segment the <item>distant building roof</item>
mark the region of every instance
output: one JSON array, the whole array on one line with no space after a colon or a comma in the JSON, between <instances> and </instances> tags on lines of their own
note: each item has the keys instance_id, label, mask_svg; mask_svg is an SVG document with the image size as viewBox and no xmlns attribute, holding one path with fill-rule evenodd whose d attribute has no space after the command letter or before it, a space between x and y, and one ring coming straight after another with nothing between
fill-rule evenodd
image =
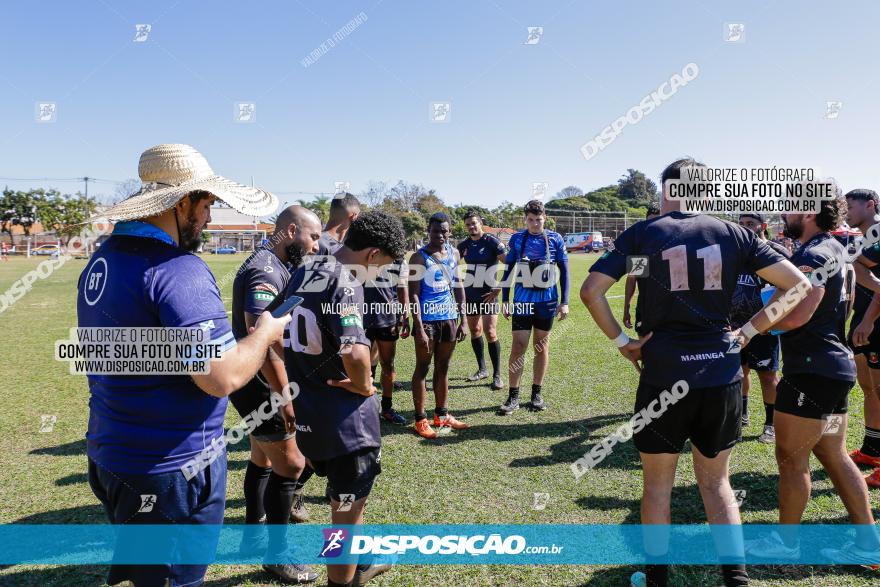
<instances>
[{"instance_id":1,"label":"distant building roof","mask_svg":"<svg viewBox=\"0 0 880 587\"><path fill-rule=\"evenodd\" d=\"M211 207L211 215L212 219L207 228L210 229L232 229L233 226L254 228L260 221L259 217L254 217L243 214L229 207L215 207Z\"/></svg>"}]
</instances>

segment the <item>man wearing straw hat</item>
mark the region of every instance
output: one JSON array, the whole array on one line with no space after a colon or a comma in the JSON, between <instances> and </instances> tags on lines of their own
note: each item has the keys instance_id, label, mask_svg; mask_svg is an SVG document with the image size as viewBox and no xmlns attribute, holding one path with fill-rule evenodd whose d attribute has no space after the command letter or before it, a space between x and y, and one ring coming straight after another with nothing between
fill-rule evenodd
<instances>
[{"instance_id":1,"label":"man wearing straw hat","mask_svg":"<svg viewBox=\"0 0 880 587\"><path fill-rule=\"evenodd\" d=\"M111 523L126 525L149 524L188 525L222 525L225 505L226 461L223 424L228 395L244 386L262 365L271 342L279 340L290 317L276 318L263 312L251 334L236 343L214 278L206 264L193 254L210 219L210 206L218 198L245 215L262 216L273 212L278 204L273 194L217 176L200 153L188 145L163 144L149 149L140 156L139 173L143 189L105 212L107 218L118 221L113 233L88 263L78 282L78 327L104 328L171 327L200 329L223 350L222 360L211 360L209 373L175 374L163 373L89 374L90 414L87 436L90 487L102 503ZM201 553L213 553L216 543L165 542L153 540L146 555L163 556L165 564L111 565L108 584L129 580L139 587L166 585L199 585L208 566L176 563L198 562L181 553L196 546ZM126 545L117 541L117 552Z\"/></svg>"}]
</instances>

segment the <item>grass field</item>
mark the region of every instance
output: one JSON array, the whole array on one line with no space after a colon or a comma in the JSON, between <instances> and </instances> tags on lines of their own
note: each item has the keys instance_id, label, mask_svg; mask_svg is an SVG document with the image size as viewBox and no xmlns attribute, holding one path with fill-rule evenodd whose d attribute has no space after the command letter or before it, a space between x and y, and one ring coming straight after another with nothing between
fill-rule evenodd
<instances>
[{"instance_id":1,"label":"grass field","mask_svg":"<svg viewBox=\"0 0 880 587\"><path fill-rule=\"evenodd\" d=\"M597 329L575 295L595 255L572 257L573 304L570 319L554 327L551 346L551 364L543 392L550 409L537 415L522 409L504 420L494 412L507 395L463 381L475 366L469 343L458 347L451 368L450 411L473 426L433 442L417 438L410 428L383 426L383 469L367 508L368 523L502 523L621 524L638 523L641 476L637 452L630 442L617 446L609 458L576 482L568 465L630 416L638 375ZM66 365L53 360L53 341L66 336L75 321L76 280L86 262L73 259L1 314L2 335L0 352L0 516L1 523L105 523L103 511L88 487L84 436L88 417L88 391L85 377L69 376ZM429 567L400 566L373 582L377 585L447 586L452 585L626 585L635 567L529 566L437 566ZM750 409L753 423L732 455L733 488L748 490L741 512L745 522L776 523L776 468L772 447L755 442L764 418L758 383L755 378ZM859 569L820 567L752 567L751 574L756 585L877 585L880 575ZM0 570L1 585L102 585L104 567L12 567ZM705 523L705 518L689 457L681 459L673 499L673 523ZM843 505L823 471L814 469L814 492L805 514L806 522L847 522ZM247 441L230 451L226 522L244 523L244 504L241 487L248 455ZM271 585L257 566L211 566L207 586ZM712 567L677 567L673 572L673 585L720 585L720 574ZM316 476L306 487L308 506L315 523L329 523L329 508L323 501L324 484ZM0 293L39 262L35 260L17 259L0 263ZM860 439L862 427L862 395L858 387L851 393L850 447ZM408 388L414 360L411 340L399 344L397 372ZM244 256L204 256L218 280L239 266ZM395 406L411 420L412 404L408 390L396 394ZM39 433L41 414L57 415L53 432ZM533 509L533 492L550 493L546 510ZM510 347L510 326L501 318L500 330L505 356ZM619 283L610 293L616 314L620 314L623 289ZM528 361L522 389L527 390L532 371ZM227 426L239 421L236 412L229 407ZM231 284L223 290L224 302L231 307ZM876 511L879 493L871 492Z\"/></svg>"}]
</instances>

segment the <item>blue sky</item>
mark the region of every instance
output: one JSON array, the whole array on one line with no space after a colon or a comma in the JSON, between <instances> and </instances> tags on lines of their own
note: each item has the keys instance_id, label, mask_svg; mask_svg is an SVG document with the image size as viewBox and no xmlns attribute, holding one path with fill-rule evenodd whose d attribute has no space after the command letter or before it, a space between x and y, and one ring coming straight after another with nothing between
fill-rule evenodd
<instances>
[{"instance_id":1,"label":"blue sky","mask_svg":"<svg viewBox=\"0 0 880 587\"><path fill-rule=\"evenodd\" d=\"M548 181L552 192L572 183L587 190L612 183L630 166L656 177L667 162L687 154L718 166L813 166L837 178L845 189L880 186L880 176L872 137L880 136L876 97L880 87L876 33L880 7L869 0L833 4L812 1L522 2L467 0L436 3L391 0L360 2L335 1L233 2L83 0L79 2L7 3L0 28L6 49L0 70L0 178L89 177L118 180L135 177L139 152L156 143L186 142L201 150L218 173L274 191L284 200L302 197L291 192L333 192L334 181L347 180L358 193L372 180L419 182L436 189L446 201L494 206L505 200L521 203L530 198L531 182ZM699 76L588 162L578 148L691 61L699 65ZM361 12L367 19L309 67L301 63L305 57ZM235 102L256 103L256 123L235 123ZM81 183L0 181L18 189L41 185L74 192ZM57 122L36 123L36 102L56 102ZM430 102L451 102L449 123L430 122ZM743 43L724 42L724 25L731 21L745 24ZM136 23L153 25L146 42L133 43ZM528 26L544 26L540 43L525 45ZM843 102L838 118L825 119L826 101ZM99 183L90 189L112 194L113 184Z\"/></svg>"}]
</instances>

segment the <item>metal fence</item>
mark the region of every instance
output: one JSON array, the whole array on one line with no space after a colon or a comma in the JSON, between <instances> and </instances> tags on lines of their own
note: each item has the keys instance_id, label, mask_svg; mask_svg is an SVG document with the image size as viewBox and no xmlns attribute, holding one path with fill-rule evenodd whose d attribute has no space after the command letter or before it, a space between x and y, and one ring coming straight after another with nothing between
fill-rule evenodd
<instances>
[{"instance_id":1,"label":"metal fence","mask_svg":"<svg viewBox=\"0 0 880 587\"><path fill-rule=\"evenodd\" d=\"M563 235L571 233L599 231L604 236L614 238L634 223L643 220L642 216L636 217L624 212L590 211L557 209L547 208L546 213L547 217L553 219L556 224L555 231Z\"/></svg>"}]
</instances>

